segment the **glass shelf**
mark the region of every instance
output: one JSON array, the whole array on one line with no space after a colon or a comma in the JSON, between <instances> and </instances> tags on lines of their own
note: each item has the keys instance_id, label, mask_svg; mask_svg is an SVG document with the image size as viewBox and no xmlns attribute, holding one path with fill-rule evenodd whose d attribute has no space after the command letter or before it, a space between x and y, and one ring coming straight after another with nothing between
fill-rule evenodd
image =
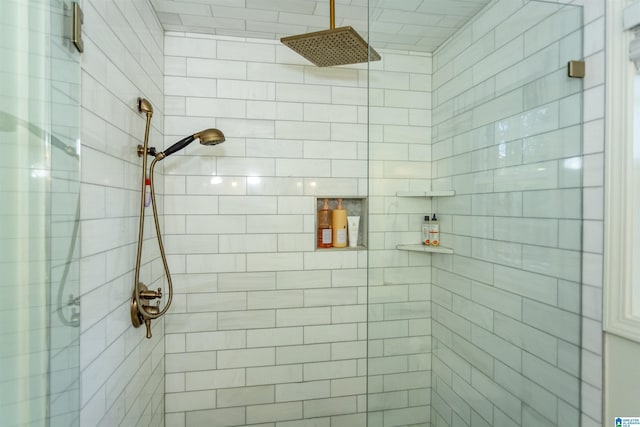
<instances>
[{"instance_id":1,"label":"glass shelf","mask_svg":"<svg viewBox=\"0 0 640 427\"><path fill-rule=\"evenodd\" d=\"M400 250L415 252L426 252L433 253L450 254L454 253L453 249L445 247L439 246L428 246L420 244L405 244L401 245L397 245L396 248Z\"/></svg>"}]
</instances>

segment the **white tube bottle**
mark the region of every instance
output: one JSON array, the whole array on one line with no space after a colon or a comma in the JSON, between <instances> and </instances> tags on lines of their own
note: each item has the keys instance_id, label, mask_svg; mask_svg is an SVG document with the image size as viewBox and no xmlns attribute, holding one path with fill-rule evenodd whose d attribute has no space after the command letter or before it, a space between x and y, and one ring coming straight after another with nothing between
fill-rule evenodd
<instances>
[{"instance_id":1,"label":"white tube bottle","mask_svg":"<svg viewBox=\"0 0 640 427\"><path fill-rule=\"evenodd\" d=\"M356 248L358 244L359 230L360 216L347 216L348 235L348 239L349 247Z\"/></svg>"}]
</instances>

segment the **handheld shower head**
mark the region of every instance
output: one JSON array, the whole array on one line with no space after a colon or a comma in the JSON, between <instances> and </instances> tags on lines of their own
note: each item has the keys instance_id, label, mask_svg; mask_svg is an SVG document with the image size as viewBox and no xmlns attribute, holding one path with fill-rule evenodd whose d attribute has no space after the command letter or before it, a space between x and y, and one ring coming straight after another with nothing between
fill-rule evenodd
<instances>
[{"instance_id":1,"label":"handheld shower head","mask_svg":"<svg viewBox=\"0 0 640 427\"><path fill-rule=\"evenodd\" d=\"M210 128L197 133L193 136L200 139L200 143L203 145L216 145L225 141L225 137L223 133L219 130L214 128Z\"/></svg>"},{"instance_id":2,"label":"handheld shower head","mask_svg":"<svg viewBox=\"0 0 640 427\"><path fill-rule=\"evenodd\" d=\"M186 147L196 139L200 139L200 143L203 145L216 145L225 141L224 135L219 129L210 128L186 137L172 145L162 152L156 154L156 159L161 160L170 155Z\"/></svg>"}]
</instances>

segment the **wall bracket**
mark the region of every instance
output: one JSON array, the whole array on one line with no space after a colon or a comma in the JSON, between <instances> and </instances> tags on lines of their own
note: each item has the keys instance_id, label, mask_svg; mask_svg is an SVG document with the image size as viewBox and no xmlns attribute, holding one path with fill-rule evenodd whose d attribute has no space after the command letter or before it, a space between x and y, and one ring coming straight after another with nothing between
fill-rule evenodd
<instances>
[{"instance_id":1,"label":"wall bracket","mask_svg":"<svg viewBox=\"0 0 640 427\"><path fill-rule=\"evenodd\" d=\"M82 26L84 18L82 10L77 2L73 2L72 20L73 26L71 39L77 50L81 53L84 51L84 44L82 38Z\"/></svg>"},{"instance_id":2,"label":"wall bracket","mask_svg":"<svg viewBox=\"0 0 640 427\"><path fill-rule=\"evenodd\" d=\"M568 71L568 77L573 78L585 78L585 61L573 60L568 62L567 73Z\"/></svg>"}]
</instances>

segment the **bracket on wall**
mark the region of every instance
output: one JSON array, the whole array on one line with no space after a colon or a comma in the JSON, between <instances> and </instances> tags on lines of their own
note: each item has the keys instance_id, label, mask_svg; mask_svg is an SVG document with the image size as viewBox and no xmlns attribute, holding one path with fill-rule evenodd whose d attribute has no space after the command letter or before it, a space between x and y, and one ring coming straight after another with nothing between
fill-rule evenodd
<instances>
[{"instance_id":1,"label":"bracket on wall","mask_svg":"<svg viewBox=\"0 0 640 427\"><path fill-rule=\"evenodd\" d=\"M77 2L73 2L72 21L72 26L73 24L71 39L77 50L81 53L84 51L84 44L82 38L82 29L83 19L84 19L82 10Z\"/></svg>"},{"instance_id":2,"label":"bracket on wall","mask_svg":"<svg viewBox=\"0 0 640 427\"><path fill-rule=\"evenodd\" d=\"M585 78L585 62L583 61L573 60L568 62L568 66L567 69L568 73L568 77L573 78Z\"/></svg>"}]
</instances>

